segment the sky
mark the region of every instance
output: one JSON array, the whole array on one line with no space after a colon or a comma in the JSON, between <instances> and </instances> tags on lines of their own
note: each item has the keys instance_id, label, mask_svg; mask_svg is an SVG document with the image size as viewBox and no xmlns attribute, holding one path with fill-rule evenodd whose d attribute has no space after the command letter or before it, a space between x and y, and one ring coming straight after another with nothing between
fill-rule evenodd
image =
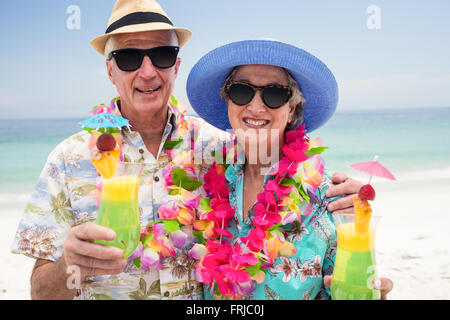
<instances>
[{"instance_id":1,"label":"sky","mask_svg":"<svg viewBox=\"0 0 450 320\"><path fill-rule=\"evenodd\" d=\"M335 75L339 86L339 99L338 111L384 109L443 107L450 107L450 0L421 1L415 0L277 0L223 0L160 0L159 2L176 26L189 28L193 33L193 38L180 52L182 62L174 93L182 101L188 104L185 86L190 69L204 54L218 46L234 41L247 39L270 38L290 43L308 51L323 61ZM88 45L91 39L104 33L115 0L16 0L0 2L0 75L0 118L48 118L85 117L92 107L100 103L107 103L118 93L107 77L104 58ZM79 9L79 26L73 18L76 11L68 11L72 5Z\"/></svg>"}]
</instances>

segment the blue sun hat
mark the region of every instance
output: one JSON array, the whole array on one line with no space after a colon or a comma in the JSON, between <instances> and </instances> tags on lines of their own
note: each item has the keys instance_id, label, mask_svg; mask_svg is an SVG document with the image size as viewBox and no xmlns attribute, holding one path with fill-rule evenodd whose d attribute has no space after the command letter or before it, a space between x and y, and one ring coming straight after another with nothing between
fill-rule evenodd
<instances>
[{"instance_id":1,"label":"blue sun hat","mask_svg":"<svg viewBox=\"0 0 450 320\"><path fill-rule=\"evenodd\" d=\"M317 58L304 50L288 44L272 40L246 40L231 43L217 48L203 56L192 69L187 80L187 94L192 107L200 117L212 125L222 130L231 129L228 117L227 105L220 95L220 90L226 78L235 67L240 65L255 64L273 65L285 68L297 82L306 100L303 116L306 130L310 132L320 127L328 121L336 110L338 101L338 88L335 78L326 65Z\"/></svg>"}]
</instances>

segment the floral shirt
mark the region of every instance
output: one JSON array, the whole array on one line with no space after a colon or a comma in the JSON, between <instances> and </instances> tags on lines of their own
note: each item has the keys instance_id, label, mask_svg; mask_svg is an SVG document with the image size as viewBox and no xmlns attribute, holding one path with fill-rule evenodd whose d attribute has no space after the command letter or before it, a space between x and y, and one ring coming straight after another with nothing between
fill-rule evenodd
<instances>
[{"instance_id":1,"label":"floral shirt","mask_svg":"<svg viewBox=\"0 0 450 320\"><path fill-rule=\"evenodd\" d=\"M99 192L96 185L102 181L91 161L91 152L88 147L90 135L87 131L82 131L60 143L51 153L35 187L18 228L12 247L12 253L22 254L38 259L57 261L62 257L64 243L71 228L81 224L95 222L99 203ZM125 161L146 164L141 180L139 192L139 207L142 230L151 222L159 221L158 208L168 194L162 173L163 168L169 164L170 158L166 152L164 142L172 137L176 137L181 125L198 128L197 137L194 148L203 151L203 162L201 166L205 168L213 162L206 157L211 154L210 146L216 146L221 139L227 139L227 135L198 118L185 117L184 125L178 122L173 109L169 106L168 119L163 135L157 158L148 151L139 133L122 128L123 141L122 150ZM194 281L193 273L196 262L188 257L187 251L194 239L193 235L183 248L176 249L176 258L168 257L163 260L163 268L157 271L154 267L148 272L139 271L130 261L124 272L128 278L133 278L138 288L135 292L122 293L114 289L106 288L100 291L88 283L84 283L76 298L81 299L203 299L202 285ZM92 277L92 284L103 277Z\"/></svg>"},{"instance_id":2,"label":"floral shirt","mask_svg":"<svg viewBox=\"0 0 450 320\"><path fill-rule=\"evenodd\" d=\"M322 278L326 275L332 275L333 271L336 249L336 232L331 214L326 208L328 204L337 198L326 198L324 194L331 184L330 178L325 173L322 182L316 192L316 197L313 201L313 210L307 217L303 216L300 230L287 231L286 240L294 244L297 248L297 253L289 257L281 256L275 260L273 266L266 270L265 281L261 284L257 284L256 288L251 295L244 297L245 299L268 300L330 299L331 295L330 289L324 286ZM225 173L226 178L229 182L230 196L230 205L235 209L235 216L227 230L232 233L234 241L239 241L240 237L245 237L254 226L251 220L254 216L253 207L243 220L243 194L244 178L243 165L229 165ZM205 299L211 299L210 288L205 285ZM264 183L268 182L270 174L274 170L274 166L265 174Z\"/></svg>"}]
</instances>

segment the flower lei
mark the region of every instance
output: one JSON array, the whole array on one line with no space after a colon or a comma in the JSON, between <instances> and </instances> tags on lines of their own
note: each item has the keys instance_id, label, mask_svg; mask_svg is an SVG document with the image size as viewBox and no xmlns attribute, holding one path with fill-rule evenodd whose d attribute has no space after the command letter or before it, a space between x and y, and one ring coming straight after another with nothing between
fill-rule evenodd
<instances>
[{"instance_id":1,"label":"flower lei","mask_svg":"<svg viewBox=\"0 0 450 320\"><path fill-rule=\"evenodd\" d=\"M178 102L172 95L169 104L175 113L177 125L176 135L172 135L171 139L166 141L164 146L171 161L163 170L163 175L169 199L163 202L158 210L160 221L151 223L142 231L139 245L130 258L137 267L147 271L154 265L158 271L162 268L162 259L169 256L176 256L175 248L181 248L185 246L189 235L189 229L183 228L190 226L194 223L197 209L200 201L201 183L197 178L200 166L194 164L193 157L194 151L195 133L199 131L195 124L189 124L185 121L186 107ZM185 137L191 137L190 141L185 141Z\"/></svg>"},{"instance_id":2,"label":"flower lei","mask_svg":"<svg viewBox=\"0 0 450 320\"><path fill-rule=\"evenodd\" d=\"M311 200L314 196L314 192L321 183L324 171L324 162L319 155L327 148L322 146L319 138L312 142L305 134L304 124L298 130L286 132L286 142L282 149L283 153L282 158L271 175L271 180L266 183L263 190L257 197L257 203L254 207L255 215L252 219L254 228L234 245L223 237L232 240L232 234L226 229L234 215L234 209L230 206L227 182L224 175L225 169L223 165L214 164L205 176L204 188L209 198L201 199L198 214L199 219L194 224L194 229L201 232L202 244L195 244L189 254L199 260L195 273L196 280L210 286L212 295L218 298L239 299L255 290L256 285L265 281L265 270L270 268L279 255L287 257L296 254L296 247L285 239L286 231L293 227L300 229L302 216L310 214L312 210Z\"/></svg>"}]
</instances>

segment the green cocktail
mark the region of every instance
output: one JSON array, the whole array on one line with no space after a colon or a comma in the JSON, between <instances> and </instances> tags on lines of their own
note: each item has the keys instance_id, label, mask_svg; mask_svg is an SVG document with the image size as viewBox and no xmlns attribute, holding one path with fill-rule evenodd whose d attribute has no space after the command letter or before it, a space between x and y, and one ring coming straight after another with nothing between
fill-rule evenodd
<instances>
[{"instance_id":1,"label":"green cocktail","mask_svg":"<svg viewBox=\"0 0 450 320\"><path fill-rule=\"evenodd\" d=\"M375 241L375 228L378 217L372 217L372 222L370 228L363 232L355 230L354 215L344 214L334 214L337 230L337 251L331 287L332 295L332 299L337 300L380 300L380 291L373 289L372 281L376 278Z\"/></svg>"},{"instance_id":2,"label":"green cocktail","mask_svg":"<svg viewBox=\"0 0 450 320\"><path fill-rule=\"evenodd\" d=\"M124 254L124 258L128 258L134 251L137 247L140 235L140 224L138 204L138 191L140 179L138 176L128 175L123 176L115 176L109 179L104 179L103 184L102 197L96 223L114 230L116 234L116 238L112 241L95 241L98 243L119 248L123 250Z\"/></svg>"}]
</instances>

